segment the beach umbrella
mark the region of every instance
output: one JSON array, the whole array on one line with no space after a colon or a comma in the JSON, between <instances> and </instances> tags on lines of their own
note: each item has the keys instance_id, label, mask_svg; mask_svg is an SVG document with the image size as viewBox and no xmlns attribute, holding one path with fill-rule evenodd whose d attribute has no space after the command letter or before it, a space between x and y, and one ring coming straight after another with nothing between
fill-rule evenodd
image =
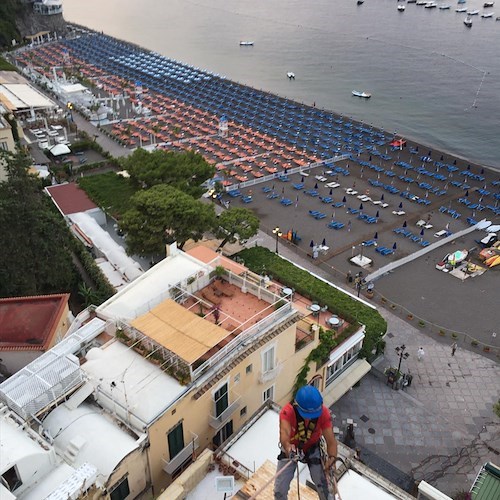
<instances>
[{"instance_id":1,"label":"beach umbrella","mask_svg":"<svg viewBox=\"0 0 500 500\"><path fill-rule=\"evenodd\" d=\"M456 159L453 161L453 165L456 165L457 164L457 160Z\"/></svg>"},{"instance_id":2,"label":"beach umbrella","mask_svg":"<svg viewBox=\"0 0 500 500\"><path fill-rule=\"evenodd\" d=\"M482 176L484 173L484 168L482 168L480 173L481 173Z\"/></svg>"},{"instance_id":3,"label":"beach umbrella","mask_svg":"<svg viewBox=\"0 0 500 500\"><path fill-rule=\"evenodd\" d=\"M392 248L394 249L392 250L395 250L397 249L397 244L395 241Z\"/></svg>"},{"instance_id":4,"label":"beach umbrella","mask_svg":"<svg viewBox=\"0 0 500 500\"><path fill-rule=\"evenodd\" d=\"M342 202L345 203L346 203L346 198L344 195Z\"/></svg>"},{"instance_id":5,"label":"beach umbrella","mask_svg":"<svg viewBox=\"0 0 500 500\"><path fill-rule=\"evenodd\" d=\"M330 195L334 194L333 193L333 189L330 189L329 194Z\"/></svg>"},{"instance_id":6,"label":"beach umbrella","mask_svg":"<svg viewBox=\"0 0 500 500\"><path fill-rule=\"evenodd\" d=\"M416 146L415 151L419 152L417 151L419 151L419 146Z\"/></svg>"},{"instance_id":7,"label":"beach umbrella","mask_svg":"<svg viewBox=\"0 0 500 500\"><path fill-rule=\"evenodd\" d=\"M469 196L469 192L470 191L466 190L465 195L465 197L468 197Z\"/></svg>"},{"instance_id":8,"label":"beach umbrella","mask_svg":"<svg viewBox=\"0 0 500 500\"><path fill-rule=\"evenodd\" d=\"M312 248L314 247L314 242L315 241L311 240L310 245L311 249Z\"/></svg>"},{"instance_id":9,"label":"beach umbrella","mask_svg":"<svg viewBox=\"0 0 500 500\"><path fill-rule=\"evenodd\" d=\"M441 154L440 161L443 161L444 160L444 156L442 155Z\"/></svg>"},{"instance_id":10,"label":"beach umbrella","mask_svg":"<svg viewBox=\"0 0 500 500\"><path fill-rule=\"evenodd\" d=\"M384 194L382 194L381 197L381 201L384 201Z\"/></svg>"},{"instance_id":11,"label":"beach umbrella","mask_svg":"<svg viewBox=\"0 0 500 500\"><path fill-rule=\"evenodd\" d=\"M324 237L322 241L322 246L326 246L326 240Z\"/></svg>"},{"instance_id":12,"label":"beach umbrella","mask_svg":"<svg viewBox=\"0 0 500 500\"><path fill-rule=\"evenodd\" d=\"M403 202L400 202L399 207L401 210L403 207Z\"/></svg>"},{"instance_id":13,"label":"beach umbrella","mask_svg":"<svg viewBox=\"0 0 500 500\"><path fill-rule=\"evenodd\" d=\"M427 156L429 156L430 157L432 153L432 152L430 149Z\"/></svg>"},{"instance_id":14,"label":"beach umbrella","mask_svg":"<svg viewBox=\"0 0 500 500\"><path fill-rule=\"evenodd\" d=\"M373 239L377 240L378 238L378 233L377 231L374 235Z\"/></svg>"},{"instance_id":15,"label":"beach umbrella","mask_svg":"<svg viewBox=\"0 0 500 500\"><path fill-rule=\"evenodd\" d=\"M407 227L407 223L406 219L403 223L403 227L406 228Z\"/></svg>"},{"instance_id":16,"label":"beach umbrella","mask_svg":"<svg viewBox=\"0 0 500 500\"><path fill-rule=\"evenodd\" d=\"M424 232L424 228L422 228L422 230L420 232L420 236L424 236L425 230Z\"/></svg>"},{"instance_id":17,"label":"beach umbrella","mask_svg":"<svg viewBox=\"0 0 500 500\"><path fill-rule=\"evenodd\" d=\"M304 177L301 177L301 181L303 184L304 180Z\"/></svg>"},{"instance_id":18,"label":"beach umbrella","mask_svg":"<svg viewBox=\"0 0 500 500\"><path fill-rule=\"evenodd\" d=\"M363 210L363 205L364 204L360 203L359 210Z\"/></svg>"},{"instance_id":19,"label":"beach umbrella","mask_svg":"<svg viewBox=\"0 0 500 500\"><path fill-rule=\"evenodd\" d=\"M470 171L471 170L471 166L472 165L468 164L467 169L468 170Z\"/></svg>"},{"instance_id":20,"label":"beach umbrella","mask_svg":"<svg viewBox=\"0 0 500 500\"><path fill-rule=\"evenodd\" d=\"M372 159L372 155L369 156L369 160L371 163Z\"/></svg>"},{"instance_id":21,"label":"beach umbrella","mask_svg":"<svg viewBox=\"0 0 500 500\"><path fill-rule=\"evenodd\" d=\"M318 184L316 183L314 187L314 189L318 189Z\"/></svg>"},{"instance_id":22,"label":"beach umbrella","mask_svg":"<svg viewBox=\"0 0 500 500\"><path fill-rule=\"evenodd\" d=\"M379 218L379 211L377 210L375 217L378 218Z\"/></svg>"}]
</instances>

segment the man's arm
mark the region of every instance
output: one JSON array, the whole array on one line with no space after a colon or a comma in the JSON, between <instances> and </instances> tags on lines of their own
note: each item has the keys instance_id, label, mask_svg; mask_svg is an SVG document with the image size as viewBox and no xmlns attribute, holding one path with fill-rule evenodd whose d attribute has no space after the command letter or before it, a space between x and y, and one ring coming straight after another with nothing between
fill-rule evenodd
<instances>
[{"instance_id":1,"label":"man's arm","mask_svg":"<svg viewBox=\"0 0 500 500\"><path fill-rule=\"evenodd\" d=\"M337 449L337 442L331 426L323 429L323 435L325 438L327 444L328 460L326 465L328 469L329 468L335 465L338 450Z\"/></svg>"},{"instance_id":2,"label":"man's arm","mask_svg":"<svg viewBox=\"0 0 500 500\"><path fill-rule=\"evenodd\" d=\"M280 442L282 450L289 456L291 451L295 451L295 447L291 444L291 433L292 431L290 422L284 419L280 419Z\"/></svg>"}]
</instances>

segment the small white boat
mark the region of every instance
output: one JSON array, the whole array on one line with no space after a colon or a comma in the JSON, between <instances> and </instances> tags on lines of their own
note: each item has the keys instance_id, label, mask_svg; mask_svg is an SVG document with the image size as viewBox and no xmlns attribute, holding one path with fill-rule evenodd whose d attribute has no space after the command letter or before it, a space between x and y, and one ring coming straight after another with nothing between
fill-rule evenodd
<instances>
[{"instance_id":1,"label":"small white boat","mask_svg":"<svg viewBox=\"0 0 500 500\"><path fill-rule=\"evenodd\" d=\"M398 3L397 10L400 12L404 12L405 10L405 5L399 4Z\"/></svg>"},{"instance_id":2,"label":"small white boat","mask_svg":"<svg viewBox=\"0 0 500 500\"><path fill-rule=\"evenodd\" d=\"M445 5L441 5L439 6L439 10L448 10L452 7L451 6L447 4Z\"/></svg>"},{"instance_id":3,"label":"small white boat","mask_svg":"<svg viewBox=\"0 0 500 500\"><path fill-rule=\"evenodd\" d=\"M459 13L463 13L467 12L467 8L463 7L465 8L459 8L455 9L455 12Z\"/></svg>"},{"instance_id":4,"label":"small white boat","mask_svg":"<svg viewBox=\"0 0 500 500\"><path fill-rule=\"evenodd\" d=\"M353 90L352 93L352 95L363 98L370 98L372 94L368 93L355 90Z\"/></svg>"},{"instance_id":5,"label":"small white boat","mask_svg":"<svg viewBox=\"0 0 500 500\"><path fill-rule=\"evenodd\" d=\"M479 10L468 10L467 13L470 16L478 15L479 14Z\"/></svg>"},{"instance_id":6,"label":"small white boat","mask_svg":"<svg viewBox=\"0 0 500 500\"><path fill-rule=\"evenodd\" d=\"M464 19L464 25L469 28L473 27L472 26L472 19L470 15L467 15L466 19Z\"/></svg>"},{"instance_id":7,"label":"small white boat","mask_svg":"<svg viewBox=\"0 0 500 500\"><path fill-rule=\"evenodd\" d=\"M481 15L482 18L492 18L494 14L494 12L485 13L484 11Z\"/></svg>"},{"instance_id":8,"label":"small white boat","mask_svg":"<svg viewBox=\"0 0 500 500\"><path fill-rule=\"evenodd\" d=\"M417 0L416 3L416 5L423 6L421 5L425 6L427 4L427 0Z\"/></svg>"},{"instance_id":9,"label":"small white boat","mask_svg":"<svg viewBox=\"0 0 500 500\"><path fill-rule=\"evenodd\" d=\"M287 76L290 80L295 79L295 74L292 72L287 72Z\"/></svg>"},{"instance_id":10,"label":"small white boat","mask_svg":"<svg viewBox=\"0 0 500 500\"><path fill-rule=\"evenodd\" d=\"M240 41L239 44L241 46L252 46L254 45L254 41Z\"/></svg>"},{"instance_id":11,"label":"small white boat","mask_svg":"<svg viewBox=\"0 0 500 500\"><path fill-rule=\"evenodd\" d=\"M494 5L494 1L487 1L485 2L484 2L483 6L484 8L493 7Z\"/></svg>"},{"instance_id":12,"label":"small white boat","mask_svg":"<svg viewBox=\"0 0 500 500\"><path fill-rule=\"evenodd\" d=\"M424 8L430 9L432 8L436 8L437 6L436 2L434 1L429 1L425 4Z\"/></svg>"}]
</instances>

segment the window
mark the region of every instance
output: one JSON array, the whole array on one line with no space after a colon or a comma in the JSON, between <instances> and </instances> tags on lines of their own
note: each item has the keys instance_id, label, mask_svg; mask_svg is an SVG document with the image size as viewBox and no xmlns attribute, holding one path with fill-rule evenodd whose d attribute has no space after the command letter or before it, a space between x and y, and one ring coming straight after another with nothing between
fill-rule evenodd
<instances>
[{"instance_id":1,"label":"window","mask_svg":"<svg viewBox=\"0 0 500 500\"><path fill-rule=\"evenodd\" d=\"M0 142L0 150L8 151L8 146L7 142L2 142L4 141Z\"/></svg>"},{"instance_id":2,"label":"window","mask_svg":"<svg viewBox=\"0 0 500 500\"><path fill-rule=\"evenodd\" d=\"M171 460L184 448L183 427L182 422L178 423L168 434L168 438L169 454Z\"/></svg>"},{"instance_id":3,"label":"window","mask_svg":"<svg viewBox=\"0 0 500 500\"><path fill-rule=\"evenodd\" d=\"M263 392L263 401L264 403L269 400L273 400L274 398L274 385L273 385Z\"/></svg>"},{"instance_id":4,"label":"window","mask_svg":"<svg viewBox=\"0 0 500 500\"><path fill-rule=\"evenodd\" d=\"M265 373L271 371L275 368L275 347L273 346L262 353L263 373Z\"/></svg>"},{"instance_id":5,"label":"window","mask_svg":"<svg viewBox=\"0 0 500 500\"><path fill-rule=\"evenodd\" d=\"M13 466L2 474L3 483L8 485L10 491L12 492L22 485L22 482L18 474L17 470L15 466Z\"/></svg>"},{"instance_id":6,"label":"window","mask_svg":"<svg viewBox=\"0 0 500 500\"><path fill-rule=\"evenodd\" d=\"M252 364L249 364L246 368L246 374L250 374L252 371Z\"/></svg>"},{"instance_id":7,"label":"window","mask_svg":"<svg viewBox=\"0 0 500 500\"><path fill-rule=\"evenodd\" d=\"M240 410L240 417L242 417L246 415L247 411L247 407L246 406L244 407Z\"/></svg>"},{"instance_id":8,"label":"window","mask_svg":"<svg viewBox=\"0 0 500 500\"><path fill-rule=\"evenodd\" d=\"M119 482L114 485L110 491L110 500L124 500L129 496L130 492L128 481L128 476L124 476Z\"/></svg>"},{"instance_id":9,"label":"window","mask_svg":"<svg viewBox=\"0 0 500 500\"><path fill-rule=\"evenodd\" d=\"M215 409L216 417L218 417L227 409L229 404L228 401L228 387L227 383L221 387L214 393Z\"/></svg>"},{"instance_id":10,"label":"window","mask_svg":"<svg viewBox=\"0 0 500 500\"><path fill-rule=\"evenodd\" d=\"M214 437L213 440L214 445L218 447L219 446L231 436L233 432L233 421L231 420L224 425Z\"/></svg>"}]
</instances>

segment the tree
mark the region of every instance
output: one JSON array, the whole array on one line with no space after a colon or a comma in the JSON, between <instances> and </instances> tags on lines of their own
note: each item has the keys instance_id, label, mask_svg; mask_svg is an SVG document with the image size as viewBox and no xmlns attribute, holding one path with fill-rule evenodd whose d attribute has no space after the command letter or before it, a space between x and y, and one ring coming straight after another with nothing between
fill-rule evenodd
<instances>
[{"instance_id":1,"label":"tree","mask_svg":"<svg viewBox=\"0 0 500 500\"><path fill-rule=\"evenodd\" d=\"M200 197L203 192L202 184L214 176L215 168L207 163L202 156L192 151L181 153L156 150L152 153L140 148L123 161L123 166L129 173L133 181L141 187L148 188L160 184L168 184L196 198Z\"/></svg>"},{"instance_id":2,"label":"tree","mask_svg":"<svg viewBox=\"0 0 500 500\"><path fill-rule=\"evenodd\" d=\"M71 243L71 236L60 216L46 196L42 192L40 179L28 173L29 159L22 151L5 157L8 180L0 184L0 233L2 237L0 248L0 296L4 297L53 293L69 291L76 281L76 275L69 250Z\"/></svg>"},{"instance_id":3,"label":"tree","mask_svg":"<svg viewBox=\"0 0 500 500\"><path fill-rule=\"evenodd\" d=\"M132 208L124 214L119 226L126 234L127 251L131 254L138 254L144 256L163 252L165 245L176 241L181 249L188 239L198 241L203 236L204 232L212 228L215 220L215 212L212 205L205 204L197 200L173 187L164 184L155 186L148 190L136 193L131 199Z\"/></svg>"},{"instance_id":4,"label":"tree","mask_svg":"<svg viewBox=\"0 0 500 500\"><path fill-rule=\"evenodd\" d=\"M258 232L259 226L259 220L251 210L244 208L232 208L221 213L217 220L214 232L215 236L222 239L222 241L218 248L222 248L228 242L233 243L238 239L242 244Z\"/></svg>"}]
</instances>

